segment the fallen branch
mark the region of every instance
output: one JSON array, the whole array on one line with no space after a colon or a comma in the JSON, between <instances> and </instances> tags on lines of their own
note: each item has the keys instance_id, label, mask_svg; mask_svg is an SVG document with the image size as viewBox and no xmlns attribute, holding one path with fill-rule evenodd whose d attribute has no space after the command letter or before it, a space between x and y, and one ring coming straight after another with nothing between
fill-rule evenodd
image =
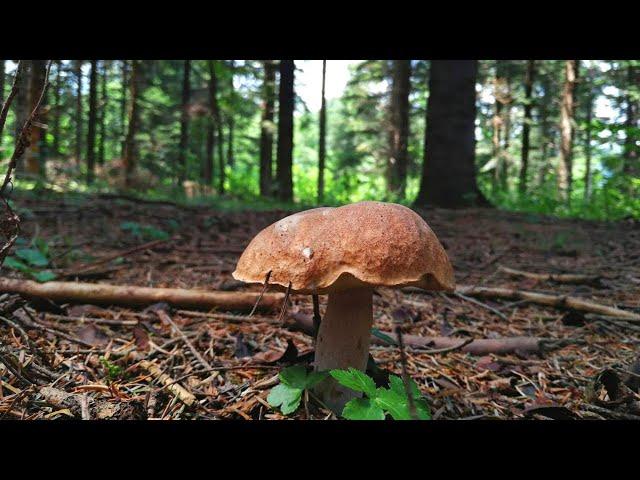
<instances>
[{"instance_id":1,"label":"fallen branch","mask_svg":"<svg viewBox=\"0 0 640 480\"><path fill-rule=\"evenodd\" d=\"M425 349L433 353L445 353L449 351L457 350L474 355L486 355L491 353L500 354L512 353L516 351L535 353L541 353L545 350L562 346L569 343L578 343L577 340L560 340L532 337L512 337L492 339L474 339L468 343L468 339L456 337L434 337L411 335L404 334L403 339L405 346L417 349ZM310 316L300 313L295 313L288 317L294 321L294 325L308 335L313 335L313 321ZM377 345L388 346L389 342L372 334L371 343ZM399 341L393 332L382 332L387 336L395 342Z\"/></svg>"},{"instance_id":2,"label":"fallen branch","mask_svg":"<svg viewBox=\"0 0 640 480\"><path fill-rule=\"evenodd\" d=\"M132 286L120 286L105 284L98 284L67 282L56 282L38 283L34 281L4 278L0 280L0 293L17 293L28 297L45 298L53 301L105 305L140 306L149 305L162 302L179 308L208 309L217 308L225 310L250 310L255 303L258 294L251 292L227 292L164 288L155 288ZM280 293L269 293L264 295L259 308L263 310L277 310L281 305L284 295Z\"/></svg>"},{"instance_id":3,"label":"fallen branch","mask_svg":"<svg viewBox=\"0 0 640 480\"><path fill-rule=\"evenodd\" d=\"M195 396L173 380L170 376L162 372L162 371L156 364L146 360L140 361L140 366L148 371L161 382L174 394L184 403L188 406L191 406L196 400Z\"/></svg>"},{"instance_id":4,"label":"fallen branch","mask_svg":"<svg viewBox=\"0 0 640 480\"><path fill-rule=\"evenodd\" d=\"M592 302L576 297L560 295L555 295L526 291L505 288L458 285L455 292L469 296L485 298L495 298L511 300L522 300L537 304L570 309L586 312L595 313L627 320L632 321L640 321L640 315L632 312Z\"/></svg>"},{"instance_id":5,"label":"fallen branch","mask_svg":"<svg viewBox=\"0 0 640 480\"><path fill-rule=\"evenodd\" d=\"M598 284L601 276L595 275L573 274L543 274L524 271L510 268L503 266L499 266L498 270L513 276L518 276L532 279L540 281L552 281L557 283L584 284Z\"/></svg>"}]
</instances>

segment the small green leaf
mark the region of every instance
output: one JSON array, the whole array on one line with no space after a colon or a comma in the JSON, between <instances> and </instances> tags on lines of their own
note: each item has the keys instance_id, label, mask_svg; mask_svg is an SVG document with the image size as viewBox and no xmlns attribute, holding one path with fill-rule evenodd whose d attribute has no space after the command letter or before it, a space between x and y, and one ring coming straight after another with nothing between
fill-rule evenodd
<instances>
[{"instance_id":1,"label":"small green leaf","mask_svg":"<svg viewBox=\"0 0 640 480\"><path fill-rule=\"evenodd\" d=\"M416 412L419 420L431 420L431 414L430 409L425 399L419 399L415 401Z\"/></svg>"},{"instance_id":2,"label":"small green leaf","mask_svg":"<svg viewBox=\"0 0 640 480\"><path fill-rule=\"evenodd\" d=\"M400 394L402 398L406 399L406 390L402 378L398 376L394 375L390 375L389 379L390 383L391 390ZM409 378L409 387L414 399L417 399L421 397L421 393L417 385L413 379Z\"/></svg>"},{"instance_id":3,"label":"small green leaf","mask_svg":"<svg viewBox=\"0 0 640 480\"><path fill-rule=\"evenodd\" d=\"M10 256L5 258L4 265L7 268L20 271L24 273L30 273L34 270L32 268L20 261L14 257Z\"/></svg>"},{"instance_id":4,"label":"small green leaf","mask_svg":"<svg viewBox=\"0 0 640 480\"><path fill-rule=\"evenodd\" d=\"M46 240L45 240L41 238L36 238L33 242L35 246L45 257L49 257L49 246Z\"/></svg>"},{"instance_id":5,"label":"small green leaf","mask_svg":"<svg viewBox=\"0 0 640 480\"><path fill-rule=\"evenodd\" d=\"M329 372L312 372L308 374L305 383L305 388L310 389L323 380L329 376Z\"/></svg>"},{"instance_id":6,"label":"small green leaf","mask_svg":"<svg viewBox=\"0 0 640 480\"><path fill-rule=\"evenodd\" d=\"M33 266L40 267L44 267L48 265L49 261L45 255L39 250L35 249L19 249L15 252L17 256L28 263Z\"/></svg>"},{"instance_id":7,"label":"small green leaf","mask_svg":"<svg viewBox=\"0 0 640 480\"><path fill-rule=\"evenodd\" d=\"M349 401L345 406L341 415L346 419L351 420L385 420L385 414L383 410L372 402L369 398L356 398Z\"/></svg>"},{"instance_id":8,"label":"small green leaf","mask_svg":"<svg viewBox=\"0 0 640 480\"><path fill-rule=\"evenodd\" d=\"M56 279L57 275L54 273L48 270L42 270L44 271L40 271L32 273L33 278L37 281L41 283L48 282Z\"/></svg>"},{"instance_id":9,"label":"small green leaf","mask_svg":"<svg viewBox=\"0 0 640 480\"><path fill-rule=\"evenodd\" d=\"M404 394L400 394L393 390L388 390L383 388L379 388L378 393L374 401L375 404L390 414L394 420L410 420L411 418L407 404L406 398Z\"/></svg>"},{"instance_id":10,"label":"small green leaf","mask_svg":"<svg viewBox=\"0 0 640 480\"><path fill-rule=\"evenodd\" d=\"M303 391L306 387L307 377L307 373L306 369L302 366L297 365L295 366L287 367L280 372L279 377L281 382L291 387L297 388Z\"/></svg>"},{"instance_id":11,"label":"small green leaf","mask_svg":"<svg viewBox=\"0 0 640 480\"><path fill-rule=\"evenodd\" d=\"M372 328L371 331L372 335L390 344L391 345L397 345L397 343L393 338L376 328Z\"/></svg>"},{"instance_id":12,"label":"small green leaf","mask_svg":"<svg viewBox=\"0 0 640 480\"><path fill-rule=\"evenodd\" d=\"M359 392L363 392L372 399L376 396L376 388L374 380L366 375L366 374L350 366L349 370L343 370L337 369L330 371L330 375L342 385Z\"/></svg>"},{"instance_id":13,"label":"small green leaf","mask_svg":"<svg viewBox=\"0 0 640 480\"><path fill-rule=\"evenodd\" d=\"M283 414L289 414L296 410L300 403L302 394L302 390L298 388L294 388L284 384L279 384L272 389L267 398L268 403L272 406L275 407L281 406L281 410Z\"/></svg>"}]
</instances>

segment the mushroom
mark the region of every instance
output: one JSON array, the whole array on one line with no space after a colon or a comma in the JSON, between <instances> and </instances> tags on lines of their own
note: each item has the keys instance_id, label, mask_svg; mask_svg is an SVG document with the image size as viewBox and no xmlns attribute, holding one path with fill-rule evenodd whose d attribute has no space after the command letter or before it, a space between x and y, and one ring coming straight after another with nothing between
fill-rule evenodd
<instances>
[{"instance_id":1,"label":"mushroom","mask_svg":"<svg viewBox=\"0 0 640 480\"><path fill-rule=\"evenodd\" d=\"M241 256L233 275L236 280L251 283L268 283L280 289L288 288L292 293L313 294L328 294L328 304L317 334L314 365L317 371L353 368L366 371L373 315L372 302L373 288L377 286L390 287L414 286L427 290L453 290L455 286L453 270L447 255L433 231L419 215L405 206L389 203L366 201L333 208L323 207L300 212L282 219L267 227L255 236ZM330 377L317 385L314 391L333 411L340 412L347 401L361 394L345 388Z\"/></svg>"}]
</instances>

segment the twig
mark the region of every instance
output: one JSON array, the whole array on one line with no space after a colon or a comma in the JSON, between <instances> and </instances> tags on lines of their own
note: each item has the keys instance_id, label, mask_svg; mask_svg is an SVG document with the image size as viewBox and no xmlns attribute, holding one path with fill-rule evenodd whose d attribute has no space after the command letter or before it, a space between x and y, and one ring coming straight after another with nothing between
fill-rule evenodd
<instances>
[{"instance_id":1,"label":"twig","mask_svg":"<svg viewBox=\"0 0 640 480\"><path fill-rule=\"evenodd\" d=\"M492 307L471 297L468 297L458 292L454 292L454 295L464 300L484 308L492 312L502 319L506 321L509 319L505 315L495 308Z\"/></svg>"},{"instance_id":2,"label":"twig","mask_svg":"<svg viewBox=\"0 0 640 480\"><path fill-rule=\"evenodd\" d=\"M596 275L572 274L542 274L524 271L506 267L501 265L498 270L513 276L518 276L543 281L552 281L558 283L581 283L594 284L600 281L600 276Z\"/></svg>"},{"instance_id":3,"label":"twig","mask_svg":"<svg viewBox=\"0 0 640 480\"><path fill-rule=\"evenodd\" d=\"M271 272L271 270L269 270L266 275L264 285L251 311L248 316L252 317L259 305L268 287L268 283L270 278Z\"/></svg>"},{"instance_id":4,"label":"twig","mask_svg":"<svg viewBox=\"0 0 640 480\"><path fill-rule=\"evenodd\" d=\"M407 363L403 340L401 325L397 324L395 328L400 355L402 370L402 374L406 395L407 395L409 412L412 419L416 420L418 419L414 401L410 385L410 380L406 364Z\"/></svg>"},{"instance_id":5,"label":"twig","mask_svg":"<svg viewBox=\"0 0 640 480\"><path fill-rule=\"evenodd\" d=\"M188 406L191 406L196 400L195 396L180 385L174 382L174 381L170 376L166 374L155 364L146 360L140 361L140 366L148 371L161 382L166 385L169 390Z\"/></svg>"},{"instance_id":6,"label":"twig","mask_svg":"<svg viewBox=\"0 0 640 480\"><path fill-rule=\"evenodd\" d=\"M203 367L205 369L211 369L212 367L208 362L198 351L182 331L175 323L167 313L163 310L157 310L156 312L159 318L169 324L187 346L197 360Z\"/></svg>"}]
</instances>

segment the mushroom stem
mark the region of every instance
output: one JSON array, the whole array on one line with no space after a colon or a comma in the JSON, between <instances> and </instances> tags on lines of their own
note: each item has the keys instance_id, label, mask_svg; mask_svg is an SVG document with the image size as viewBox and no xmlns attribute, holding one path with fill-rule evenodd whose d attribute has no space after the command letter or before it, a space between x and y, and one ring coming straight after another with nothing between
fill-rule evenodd
<instances>
[{"instance_id":1,"label":"mushroom stem","mask_svg":"<svg viewBox=\"0 0 640 480\"><path fill-rule=\"evenodd\" d=\"M329 294L327 310L319 328L315 352L315 370L320 371L326 371L334 369L346 369L352 367L364 372L367 364L370 340L370 331L373 319L372 308L372 288L360 288L337 293ZM362 394L342 386L330 377L317 385L314 391L328 407L337 413L342 413L343 406L351 399L358 397Z\"/></svg>"}]
</instances>

